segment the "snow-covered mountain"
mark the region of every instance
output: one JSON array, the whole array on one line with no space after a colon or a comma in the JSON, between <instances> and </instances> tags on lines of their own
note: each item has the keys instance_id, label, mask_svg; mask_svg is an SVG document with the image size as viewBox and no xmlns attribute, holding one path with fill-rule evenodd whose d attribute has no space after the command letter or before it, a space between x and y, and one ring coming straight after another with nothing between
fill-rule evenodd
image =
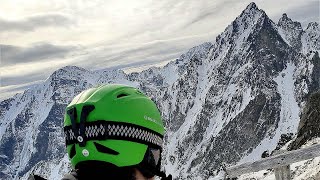
<instances>
[{"instance_id":1,"label":"snow-covered mountain","mask_svg":"<svg viewBox=\"0 0 320 180\"><path fill-rule=\"evenodd\" d=\"M216 175L222 164L232 165L240 162L253 161L259 159L264 151L270 152L276 148L282 134L297 134L301 111L305 104L308 96L320 89L320 29L318 23L310 23L306 29L302 29L300 23L292 21L285 13L276 25L266 14L252 2L212 43L208 42L195 47L163 67L152 67L141 72L125 73L121 70L91 71L78 67L68 66L55 71L43 84L37 85L0 103L0 179L26 179L30 173L40 174L50 179L58 179L69 170L68 158L66 155L62 130L63 117L64 109L74 96L85 89L105 83L117 83L126 84L137 87L150 96L157 104L165 121L167 131L163 163L166 171L178 179L207 179Z\"/></svg>"}]
</instances>

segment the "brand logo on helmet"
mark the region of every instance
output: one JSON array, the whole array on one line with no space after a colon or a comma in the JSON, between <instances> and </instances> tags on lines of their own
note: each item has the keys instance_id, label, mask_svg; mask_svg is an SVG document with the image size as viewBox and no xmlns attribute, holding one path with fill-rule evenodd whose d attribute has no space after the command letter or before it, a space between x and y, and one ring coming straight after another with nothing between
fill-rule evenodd
<instances>
[{"instance_id":1,"label":"brand logo on helmet","mask_svg":"<svg viewBox=\"0 0 320 180\"><path fill-rule=\"evenodd\" d=\"M158 121L146 115L144 115L144 119L155 123L159 125L161 125Z\"/></svg>"}]
</instances>

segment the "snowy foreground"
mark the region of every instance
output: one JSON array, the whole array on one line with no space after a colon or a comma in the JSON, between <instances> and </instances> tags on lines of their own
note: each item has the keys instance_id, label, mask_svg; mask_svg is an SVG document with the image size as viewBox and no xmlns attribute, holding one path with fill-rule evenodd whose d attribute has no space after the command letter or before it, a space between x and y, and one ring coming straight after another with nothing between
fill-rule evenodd
<instances>
[{"instance_id":1,"label":"snowy foreground","mask_svg":"<svg viewBox=\"0 0 320 180\"><path fill-rule=\"evenodd\" d=\"M305 180L309 179L316 180L320 179L320 157L316 158L299 162L290 165L290 171L292 176L292 180ZM252 180L253 178L258 180L275 180L275 176L273 170L264 170L257 172L253 173L245 174L239 177L239 180ZM310 146L314 144L320 144L320 138L317 138L310 141L305 145L300 148L302 148Z\"/></svg>"}]
</instances>

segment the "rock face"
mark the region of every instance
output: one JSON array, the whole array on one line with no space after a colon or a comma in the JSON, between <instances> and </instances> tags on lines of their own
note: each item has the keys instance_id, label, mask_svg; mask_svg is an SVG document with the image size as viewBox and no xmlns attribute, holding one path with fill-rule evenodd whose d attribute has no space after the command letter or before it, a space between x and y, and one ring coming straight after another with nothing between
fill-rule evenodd
<instances>
[{"instance_id":1,"label":"rock face","mask_svg":"<svg viewBox=\"0 0 320 180\"><path fill-rule=\"evenodd\" d=\"M216 175L221 164L231 165L236 163L260 159L263 152L270 152L276 148L284 134L297 134L301 110L304 106L309 95L320 89L319 40L320 32L318 23L310 23L307 29L303 30L299 24L284 15L276 25L266 14L252 2L216 39L213 43L208 42L195 47L175 60L160 68L153 67L138 73L125 74L122 70L104 71L90 71L72 66L65 67L56 71L43 83L0 103L0 179L26 179L31 172L42 174L46 177L53 179L60 179L62 174L68 171L68 160L65 154L62 128L63 110L75 95L88 88L105 83L119 83L137 87L148 95L155 101L161 112L167 129L163 162L166 171L179 179L206 179Z\"/></svg>"},{"instance_id":2,"label":"rock face","mask_svg":"<svg viewBox=\"0 0 320 180\"><path fill-rule=\"evenodd\" d=\"M299 125L297 137L290 146L290 149L298 149L309 140L314 139L312 138L320 137L320 128L319 123L320 125L320 118L319 120L320 114L320 91L318 91L310 96L303 110L303 111Z\"/></svg>"}]
</instances>

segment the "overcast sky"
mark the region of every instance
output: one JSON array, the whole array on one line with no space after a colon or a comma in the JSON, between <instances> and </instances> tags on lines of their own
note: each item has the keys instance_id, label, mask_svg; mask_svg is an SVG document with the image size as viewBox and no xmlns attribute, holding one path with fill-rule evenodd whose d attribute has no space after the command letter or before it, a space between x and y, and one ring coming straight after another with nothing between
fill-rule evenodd
<instances>
[{"instance_id":1,"label":"overcast sky","mask_svg":"<svg viewBox=\"0 0 320 180\"><path fill-rule=\"evenodd\" d=\"M175 59L192 47L207 41L213 42L216 36L224 30L241 12L252 0L160 0L74 0L70 1L64 0L1 0L0 9L0 48L1 52L0 81L0 100L9 97L33 84L43 82L54 70L67 65L75 65L92 70L104 68L118 68L133 67L164 62ZM283 13L287 13L291 19L301 22L305 28L310 21L319 21L319 0L255 0L258 7L264 10L273 21L277 22Z\"/></svg>"}]
</instances>

